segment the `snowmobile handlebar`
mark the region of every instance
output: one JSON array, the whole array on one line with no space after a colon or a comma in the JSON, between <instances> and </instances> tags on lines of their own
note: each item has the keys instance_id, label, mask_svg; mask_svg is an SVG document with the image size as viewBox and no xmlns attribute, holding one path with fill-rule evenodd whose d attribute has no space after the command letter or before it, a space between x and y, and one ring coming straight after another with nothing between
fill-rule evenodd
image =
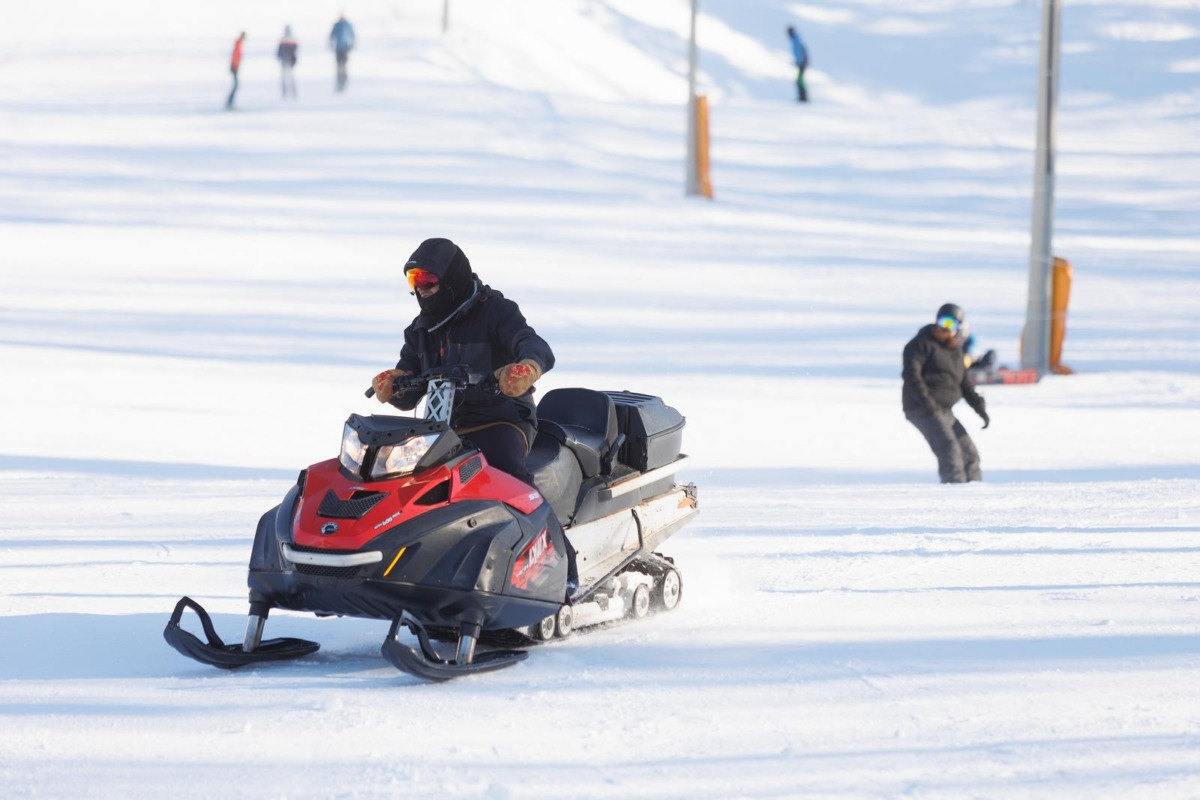
<instances>
[{"instance_id":1,"label":"snowmobile handlebar","mask_svg":"<svg viewBox=\"0 0 1200 800\"><path fill-rule=\"evenodd\" d=\"M393 394L416 390L425 391L429 382L433 380L451 381L457 390L472 386L486 387L490 383L496 383L494 376L488 374L472 373L467 365L453 365L449 366L431 368L418 375L397 377L393 383ZM373 386L364 391L364 397L371 398L376 394Z\"/></svg>"}]
</instances>

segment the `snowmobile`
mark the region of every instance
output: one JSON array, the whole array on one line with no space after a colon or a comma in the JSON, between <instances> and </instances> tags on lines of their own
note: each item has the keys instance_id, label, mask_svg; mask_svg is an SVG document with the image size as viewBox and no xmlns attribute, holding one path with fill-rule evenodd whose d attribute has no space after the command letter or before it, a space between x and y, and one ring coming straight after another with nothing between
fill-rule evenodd
<instances>
[{"instance_id":1,"label":"snowmobile","mask_svg":"<svg viewBox=\"0 0 1200 800\"><path fill-rule=\"evenodd\" d=\"M305 468L281 502L259 519L249 563L249 614L242 644L222 642L204 608L189 597L180 598L163 634L169 644L186 656L223 669L301 657L319 650L319 643L293 638L262 639L271 608L391 621L381 654L398 669L433 682L511 666L529 655L520 646L569 635L580 619L601 622L675 608L681 597L681 576L671 560L655 552L664 541L699 513L696 486L675 483L675 475L688 459L680 452L685 418L656 396L573 388L549 390L538 404L538 433L527 461L533 486L489 465L482 453L467 446L448 424L455 402L467 392L498 392L494 378L471 375L465 367L448 367L396 380L395 391L425 393L425 417L351 414L344 425L340 456ZM181 628L182 613L189 608L199 617L207 642ZM406 630L416 647L401 639Z\"/></svg>"}]
</instances>

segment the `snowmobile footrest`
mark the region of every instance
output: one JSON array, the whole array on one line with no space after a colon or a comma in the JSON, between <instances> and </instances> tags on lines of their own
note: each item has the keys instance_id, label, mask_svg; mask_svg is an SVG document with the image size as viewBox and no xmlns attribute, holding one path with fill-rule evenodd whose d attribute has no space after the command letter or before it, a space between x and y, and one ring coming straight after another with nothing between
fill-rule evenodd
<instances>
[{"instance_id":1,"label":"snowmobile footrest","mask_svg":"<svg viewBox=\"0 0 1200 800\"><path fill-rule=\"evenodd\" d=\"M232 645L224 643L217 634L209 615L201 605L185 596L180 599L164 631L164 639L178 652L199 662L225 669L232 669L252 664L295 659L315 652L321 647L318 643L296 638L283 638L264 640L254 651L246 652L242 644ZM199 618L208 641L204 642L196 636L180 627L181 616L186 608L191 608Z\"/></svg>"},{"instance_id":2,"label":"snowmobile footrest","mask_svg":"<svg viewBox=\"0 0 1200 800\"><path fill-rule=\"evenodd\" d=\"M429 681L442 682L461 676L498 670L518 663L528 657L528 652L520 650L494 650L478 654L469 663L461 664L452 659L445 659L434 650L423 625L405 614L393 620L389 633L381 647L382 655L394 666L404 672ZM406 625L417 637L420 645L420 652L400 642L397 637L400 624Z\"/></svg>"}]
</instances>

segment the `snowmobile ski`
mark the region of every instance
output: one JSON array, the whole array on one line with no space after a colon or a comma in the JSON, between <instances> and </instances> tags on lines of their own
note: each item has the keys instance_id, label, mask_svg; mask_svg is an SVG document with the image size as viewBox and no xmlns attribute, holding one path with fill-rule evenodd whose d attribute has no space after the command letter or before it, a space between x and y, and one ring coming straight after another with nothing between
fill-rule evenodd
<instances>
[{"instance_id":1,"label":"snowmobile ski","mask_svg":"<svg viewBox=\"0 0 1200 800\"><path fill-rule=\"evenodd\" d=\"M464 630L460 631L456 659L446 659L434 648L427 632L422 624L407 614L403 614L393 620L388 635L381 648L382 655L397 668L416 677L435 682L442 682L465 675L499 670L524 660L528 655L528 651L516 650L493 650L475 655L474 648L479 636L478 626L463 626ZM420 650L415 650L399 641L398 635L400 624L405 625L417 637Z\"/></svg>"},{"instance_id":2,"label":"snowmobile ski","mask_svg":"<svg viewBox=\"0 0 1200 800\"><path fill-rule=\"evenodd\" d=\"M200 604L185 596L179 600L164 631L164 637L169 644L180 653L202 663L224 669L233 669L252 664L295 659L315 652L321 647L318 643L296 638L280 638L261 641L252 651L246 651L244 644L233 645L227 644L219 637L208 613ZM208 642L203 642L196 636L179 626L185 608L191 608L199 618Z\"/></svg>"}]
</instances>

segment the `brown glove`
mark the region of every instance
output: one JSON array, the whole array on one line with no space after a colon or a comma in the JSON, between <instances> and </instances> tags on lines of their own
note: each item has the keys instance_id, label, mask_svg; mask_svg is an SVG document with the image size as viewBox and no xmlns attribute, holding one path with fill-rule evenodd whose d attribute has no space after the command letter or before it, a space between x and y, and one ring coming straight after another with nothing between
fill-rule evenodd
<instances>
[{"instance_id":1,"label":"brown glove","mask_svg":"<svg viewBox=\"0 0 1200 800\"><path fill-rule=\"evenodd\" d=\"M518 397L526 393L541 376L542 370L536 362L530 359L524 359L517 363L508 365L497 370L495 374L503 394L510 397Z\"/></svg>"},{"instance_id":2,"label":"brown glove","mask_svg":"<svg viewBox=\"0 0 1200 800\"><path fill-rule=\"evenodd\" d=\"M372 386L375 392L375 398L382 403L386 403L393 398L394 391L394 382L396 378L409 376L413 373L407 371L396 369L389 369L378 374L372 381Z\"/></svg>"}]
</instances>

